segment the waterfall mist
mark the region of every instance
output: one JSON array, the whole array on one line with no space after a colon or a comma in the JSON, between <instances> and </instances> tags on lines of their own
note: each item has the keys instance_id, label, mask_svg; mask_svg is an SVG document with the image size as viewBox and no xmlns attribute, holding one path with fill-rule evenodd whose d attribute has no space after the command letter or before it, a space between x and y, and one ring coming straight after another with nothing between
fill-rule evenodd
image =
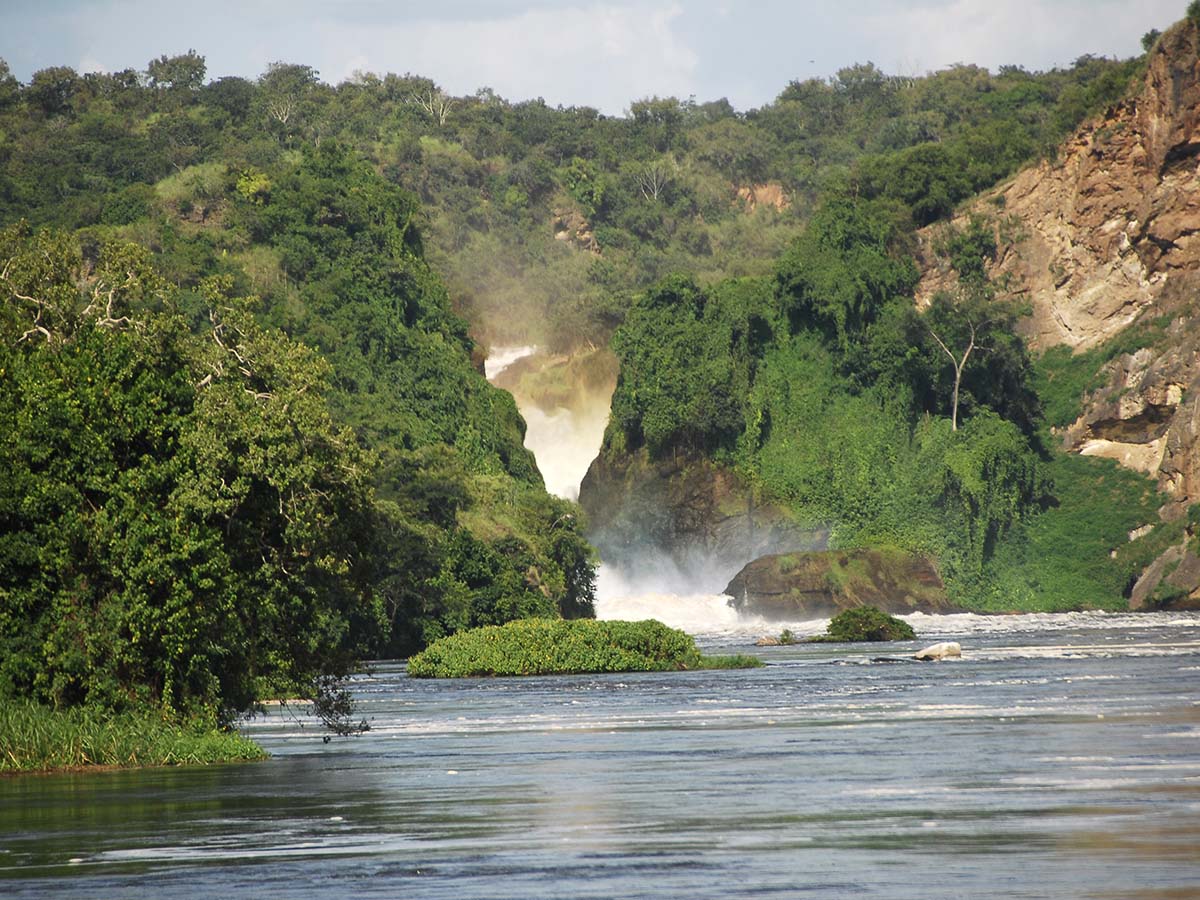
<instances>
[{"instance_id":1,"label":"waterfall mist","mask_svg":"<svg viewBox=\"0 0 1200 900\"><path fill-rule=\"evenodd\" d=\"M608 418L615 381L615 364L603 357L599 364L581 372L572 369L576 358L544 356L536 347L493 348L485 363L485 372L490 382L511 391L527 427L524 444L534 455L549 493L571 500L577 500L581 481L600 448Z\"/></svg>"}]
</instances>

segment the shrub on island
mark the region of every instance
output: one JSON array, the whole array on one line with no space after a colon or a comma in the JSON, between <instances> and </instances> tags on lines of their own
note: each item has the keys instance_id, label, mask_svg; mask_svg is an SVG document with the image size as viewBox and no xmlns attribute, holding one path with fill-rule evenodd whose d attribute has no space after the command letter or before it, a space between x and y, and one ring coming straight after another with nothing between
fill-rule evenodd
<instances>
[{"instance_id":1,"label":"shrub on island","mask_svg":"<svg viewBox=\"0 0 1200 900\"><path fill-rule=\"evenodd\" d=\"M654 620L635 622L622 621L523 619L500 626L485 626L461 632L438 640L408 661L408 674L414 677L433 678L670 671L723 668L748 668L763 665L755 656L703 657L690 636Z\"/></svg>"},{"instance_id":2,"label":"shrub on island","mask_svg":"<svg viewBox=\"0 0 1200 900\"><path fill-rule=\"evenodd\" d=\"M877 642L911 640L916 638L916 634L910 625L874 607L868 606L861 606L846 610L834 616L827 627L827 634L814 636L808 640L814 642Z\"/></svg>"}]
</instances>

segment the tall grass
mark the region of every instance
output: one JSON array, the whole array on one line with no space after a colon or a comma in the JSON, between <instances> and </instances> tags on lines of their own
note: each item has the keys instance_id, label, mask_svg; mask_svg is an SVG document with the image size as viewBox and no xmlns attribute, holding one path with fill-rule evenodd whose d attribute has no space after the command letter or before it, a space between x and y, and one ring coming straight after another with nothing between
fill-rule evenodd
<instances>
[{"instance_id":1,"label":"tall grass","mask_svg":"<svg viewBox=\"0 0 1200 900\"><path fill-rule=\"evenodd\" d=\"M265 752L250 740L236 733L220 731L205 725L172 723L151 712L113 714L101 710L82 708L55 710L29 701L0 700L0 773L31 772L98 766L125 767L171 765L199 765L238 760L256 760L266 757Z\"/></svg>"}]
</instances>

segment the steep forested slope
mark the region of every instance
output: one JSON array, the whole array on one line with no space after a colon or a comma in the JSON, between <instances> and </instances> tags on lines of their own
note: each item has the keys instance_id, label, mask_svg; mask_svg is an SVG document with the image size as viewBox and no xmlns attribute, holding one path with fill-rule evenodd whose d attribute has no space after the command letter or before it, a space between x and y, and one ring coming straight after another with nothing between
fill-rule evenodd
<instances>
[{"instance_id":1,"label":"steep forested slope","mask_svg":"<svg viewBox=\"0 0 1200 900\"><path fill-rule=\"evenodd\" d=\"M0 374L8 430L3 438L0 642L4 692L113 706L149 702L186 713L243 708L267 682L289 690L314 690L364 655L402 652L448 631L530 615L581 615L591 609L592 567L570 504L547 496L531 456L521 445L523 426L510 396L487 385L470 356L473 346L442 285L422 258L415 198L385 181L352 153L328 142L299 152L269 171L218 179L205 196L210 213L197 216L163 184L153 199L171 243L134 244L120 228L73 234L19 224L4 230L0 258L4 311ZM262 297L250 294L256 280L275 280L279 289Z\"/></svg>"}]
</instances>

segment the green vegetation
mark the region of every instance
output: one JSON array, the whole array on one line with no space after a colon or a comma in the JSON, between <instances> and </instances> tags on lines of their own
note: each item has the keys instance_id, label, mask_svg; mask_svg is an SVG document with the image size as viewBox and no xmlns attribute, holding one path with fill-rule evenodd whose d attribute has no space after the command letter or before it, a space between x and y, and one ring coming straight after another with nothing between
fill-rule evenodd
<instances>
[{"instance_id":1,"label":"green vegetation","mask_svg":"<svg viewBox=\"0 0 1200 900\"><path fill-rule=\"evenodd\" d=\"M1106 459L1059 454L1045 467L1054 487L1054 504L1030 520L1002 545L987 570L986 588L976 595L976 606L988 612L1059 611L1087 608L1125 609L1125 595L1139 572L1165 547L1164 536L1170 534L1170 543L1178 543L1183 527L1160 526L1157 511L1162 501L1152 480ZM1155 533L1131 543L1129 533L1148 525L1159 525ZM1162 542L1157 552L1147 552Z\"/></svg>"},{"instance_id":2,"label":"green vegetation","mask_svg":"<svg viewBox=\"0 0 1200 900\"><path fill-rule=\"evenodd\" d=\"M267 756L256 744L235 732L214 731L208 728L177 724L151 712L131 712L114 715L94 708L76 708L58 711L27 701L0 701L0 773L32 772L97 766L116 767L156 765L201 765L240 760L258 760Z\"/></svg>"},{"instance_id":3,"label":"green vegetation","mask_svg":"<svg viewBox=\"0 0 1200 900\"><path fill-rule=\"evenodd\" d=\"M485 86L470 96L451 97L426 77L365 72L337 85L323 84L310 66L275 62L256 80L228 77L207 81L205 59L193 52L149 60L144 72L81 73L62 65L41 70L22 86L0 60L0 190L0 225L27 218L34 224L110 235L115 230L154 247L169 277L188 283L190 267L238 269L248 248L229 215L232 200L267 205L299 152L333 142L349 148L391 183L404 184L420 198L428 254L479 334L490 342L537 343L559 350L602 343L621 318L630 297L670 273L686 273L705 287L727 278L766 275L819 203L831 197L877 198L895 205L909 224L943 218L960 201L1055 147L1084 117L1119 99L1144 62L1082 56L1069 67L1042 72L958 65L917 78L891 76L870 63L842 68L833 78L792 81L768 105L739 112L726 102L633 97L626 116L612 118L587 107L553 108L540 101L506 100ZM254 294L294 299L295 282L259 266Z\"/></svg>"},{"instance_id":4,"label":"green vegetation","mask_svg":"<svg viewBox=\"0 0 1200 900\"><path fill-rule=\"evenodd\" d=\"M910 625L873 607L861 606L843 611L832 618L827 628L826 634L812 637L809 642L818 642L845 643L852 642L879 642L912 640L916 638L916 634Z\"/></svg>"},{"instance_id":5,"label":"green vegetation","mask_svg":"<svg viewBox=\"0 0 1200 900\"><path fill-rule=\"evenodd\" d=\"M1101 379L1102 368L1110 361L1124 354L1132 354L1142 349L1156 346L1163 337L1168 321L1152 317L1142 317L1115 337L1099 346L1079 353L1064 345L1053 347L1045 351L1036 362L1035 383L1045 411L1045 420L1048 425L1061 428L1072 424L1079 416L1083 399L1087 394L1104 386Z\"/></svg>"},{"instance_id":6,"label":"green vegetation","mask_svg":"<svg viewBox=\"0 0 1200 900\"><path fill-rule=\"evenodd\" d=\"M409 660L408 673L412 677L435 678L693 670L719 668L748 668L763 664L750 656L702 657L690 636L652 620L637 622L581 620L567 621L531 619L464 631L439 640Z\"/></svg>"},{"instance_id":7,"label":"green vegetation","mask_svg":"<svg viewBox=\"0 0 1200 900\"><path fill-rule=\"evenodd\" d=\"M594 565L572 504L549 497L523 441L523 426L510 396L487 385L472 360L473 343L422 255L415 200L331 142L296 154L271 176L270 195L209 184L209 170L163 189L172 204L222 191L222 223L158 253L115 232L70 234L21 222L0 231L0 406L10 426L0 438L0 597L0 697L28 698L63 709L152 710L174 722L220 725L254 702L258 683L278 682L333 713L330 724L346 729L337 683L364 656L400 655L452 630L521 617L590 615ZM255 280L283 286L279 294L251 295Z\"/></svg>"}]
</instances>

